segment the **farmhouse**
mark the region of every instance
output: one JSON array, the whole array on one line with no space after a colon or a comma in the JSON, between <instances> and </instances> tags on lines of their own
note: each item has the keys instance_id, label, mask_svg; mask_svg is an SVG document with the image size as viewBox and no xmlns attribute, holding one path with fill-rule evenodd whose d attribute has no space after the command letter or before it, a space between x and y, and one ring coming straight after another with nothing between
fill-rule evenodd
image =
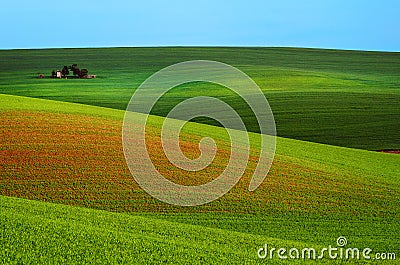
<instances>
[{"instance_id":1,"label":"farmhouse","mask_svg":"<svg viewBox=\"0 0 400 265\"><path fill-rule=\"evenodd\" d=\"M91 79L96 78L96 75L94 74L88 74L88 69L82 69L78 68L77 64L73 64L70 66L65 66L61 69L63 70L52 70L51 77L52 78L67 78L65 79L72 78L78 78ZM70 75L71 71L73 75L72 76Z\"/></svg>"}]
</instances>

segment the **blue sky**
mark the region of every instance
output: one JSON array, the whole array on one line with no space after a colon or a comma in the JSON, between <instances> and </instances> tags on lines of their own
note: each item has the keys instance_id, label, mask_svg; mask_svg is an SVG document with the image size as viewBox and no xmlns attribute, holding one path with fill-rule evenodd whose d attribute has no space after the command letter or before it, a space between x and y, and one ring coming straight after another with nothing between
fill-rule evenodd
<instances>
[{"instance_id":1,"label":"blue sky","mask_svg":"<svg viewBox=\"0 0 400 265\"><path fill-rule=\"evenodd\" d=\"M0 49L28 48L71 47L139 46L285 46L369 50L400 51L400 1L366 1L338 0L334 1L312 0L293 1L289 0L275 1L221 1L217 0L193 1L156 1L152 0L136 1L95 1L91 0L75 1L59 1L55 0L29 1L13 0L15 1L2 1L0 12L1 38Z\"/></svg>"}]
</instances>

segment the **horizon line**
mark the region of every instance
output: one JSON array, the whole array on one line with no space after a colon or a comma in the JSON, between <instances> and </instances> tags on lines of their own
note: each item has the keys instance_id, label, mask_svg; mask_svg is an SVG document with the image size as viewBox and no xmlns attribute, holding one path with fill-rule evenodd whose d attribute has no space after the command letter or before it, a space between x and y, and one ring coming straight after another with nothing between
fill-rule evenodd
<instances>
[{"instance_id":1,"label":"horizon line","mask_svg":"<svg viewBox=\"0 0 400 265\"><path fill-rule=\"evenodd\" d=\"M40 50L63 49L89 49L126 48L281 48L304 49L323 50L346 51L369 52L397 53L399 54L400 50L375 50L344 48L319 47L311 46L287 46L273 45L269 46L255 45L141 45L137 46L86 46L64 47L61 46L57 47L36 47L14 48L0 48L0 51L35 50Z\"/></svg>"}]
</instances>

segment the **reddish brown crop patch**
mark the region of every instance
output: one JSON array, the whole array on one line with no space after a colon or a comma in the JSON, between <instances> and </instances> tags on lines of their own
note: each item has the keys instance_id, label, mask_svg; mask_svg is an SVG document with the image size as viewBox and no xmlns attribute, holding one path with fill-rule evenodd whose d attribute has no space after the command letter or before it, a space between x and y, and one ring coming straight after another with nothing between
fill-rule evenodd
<instances>
[{"instance_id":1,"label":"reddish brown crop patch","mask_svg":"<svg viewBox=\"0 0 400 265\"><path fill-rule=\"evenodd\" d=\"M400 154L400 150L379 150L378 152L388 153L393 154Z\"/></svg>"},{"instance_id":2,"label":"reddish brown crop patch","mask_svg":"<svg viewBox=\"0 0 400 265\"><path fill-rule=\"evenodd\" d=\"M187 208L168 205L157 200L146 194L135 182L126 165L122 148L121 128L123 122L91 116L40 112L5 112L0 114L1 137L0 142L0 194L52 202L117 211L198 212L207 211L230 212L260 212L265 213L294 211L299 212L336 212L351 211L360 201L355 196L362 193L364 186L344 181L335 181L328 173L286 162L282 157L277 156L264 183L254 192L248 192L248 186L257 163L257 152L252 150L248 166L243 177L233 189L220 199L204 206ZM189 172L177 168L168 161L163 152L158 131L154 128L147 135L148 148L152 161L163 175L175 182L187 185L198 185L216 178L225 168L230 155L229 147L218 148L217 154L213 164L201 171ZM200 154L196 136L184 135L181 145L182 150L188 157L195 158ZM224 145L217 141L219 147Z\"/></svg>"}]
</instances>

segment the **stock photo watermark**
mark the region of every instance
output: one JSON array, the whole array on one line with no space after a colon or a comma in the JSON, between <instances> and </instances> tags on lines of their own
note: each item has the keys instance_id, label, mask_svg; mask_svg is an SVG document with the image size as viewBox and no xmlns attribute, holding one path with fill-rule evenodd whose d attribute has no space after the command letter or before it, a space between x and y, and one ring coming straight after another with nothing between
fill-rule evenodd
<instances>
[{"instance_id":1,"label":"stock photo watermark","mask_svg":"<svg viewBox=\"0 0 400 265\"><path fill-rule=\"evenodd\" d=\"M244 73L236 68L226 64L214 61L197 60L179 63L167 67L157 72L144 81L136 90L131 99L125 112L122 134L125 159L131 174L142 189L152 196L166 203L183 206L193 206L205 204L215 200L227 193L241 178L247 166L249 159L250 144L249 137L245 124L238 113L228 104L220 99L206 96L199 96L186 99L175 106L167 115L161 129L161 140L163 149L167 158L175 167L189 171L200 171L212 163L216 153L215 149L216 145L212 138L206 137L199 142L200 157L196 159L190 159L185 156L180 148L179 141L179 133L187 122L197 117L206 117L217 121L225 128L229 135L231 147L230 158L224 171L218 177L207 183L196 186L188 186L175 183L167 179L155 168L146 145L146 127L152 108L163 95L175 87L192 82L206 82L223 86L231 90L243 99L251 109L259 125L261 142L260 151L257 165L249 185L249 190L254 191L265 179L274 159L276 142L276 129L273 114L269 104L262 91L252 79Z\"/></svg>"},{"instance_id":2,"label":"stock photo watermark","mask_svg":"<svg viewBox=\"0 0 400 265\"><path fill-rule=\"evenodd\" d=\"M259 259L271 259L294 260L298 259L319 260L325 259L338 260L396 260L396 254L393 252L374 252L370 247L363 248L351 247L347 246L348 243L346 237L341 236L336 239L336 244L321 248L318 249L310 247L301 248L271 247L267 244L257 250L257 255Z\"/></svg>"}]
</instances>

